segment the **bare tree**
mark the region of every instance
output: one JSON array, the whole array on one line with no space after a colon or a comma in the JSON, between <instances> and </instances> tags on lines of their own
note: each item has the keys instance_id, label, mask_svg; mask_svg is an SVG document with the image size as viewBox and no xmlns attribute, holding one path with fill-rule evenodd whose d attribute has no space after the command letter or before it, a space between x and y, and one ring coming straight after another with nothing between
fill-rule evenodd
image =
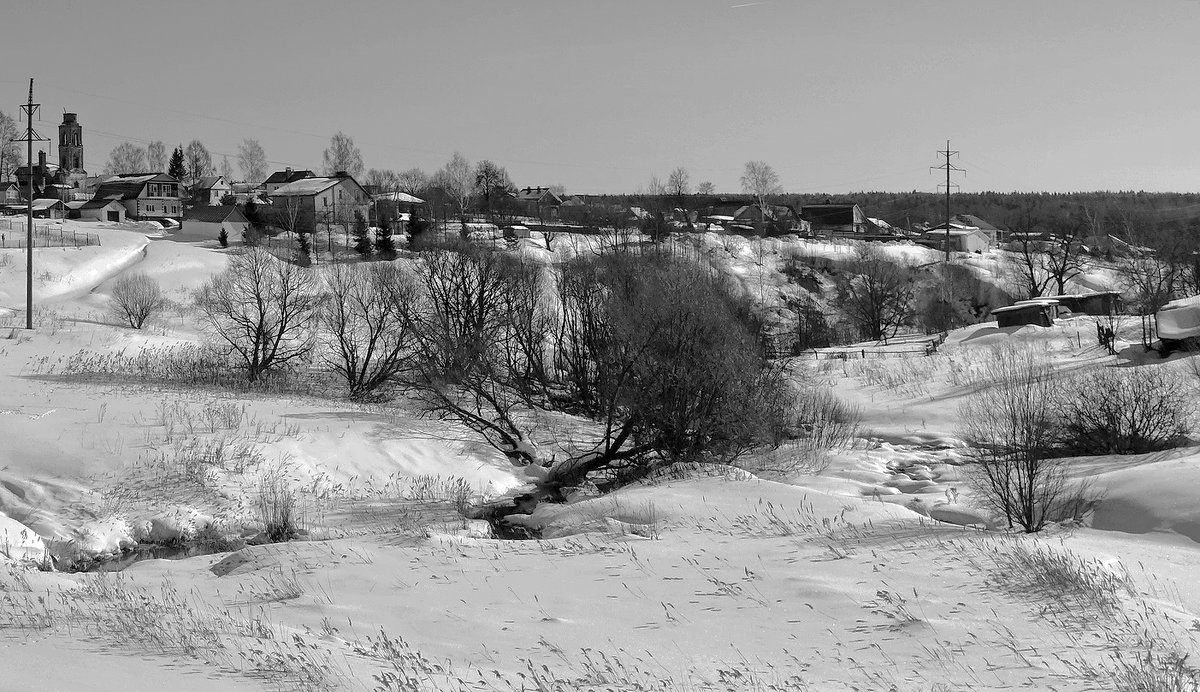
<instances>
[{"instance_id":1,"label":"bare tree","mask_svg":"<svg viewBox=\"0 0 1200 692\"><path fill-rule=\"evenodd\" d=\"M1177 371L1162 367L1145 365L1131 368L1093 367L1074 374L1064 383L1062 401L1059 408L1062 443L1069 452L1076 455L1137 454L1168 449L1180 445L1189 431L1189 422L1194 409L1191 394Z\"/></svg>"},{"instance_id":2,"label":"bare tree","mask_svg":"<svg viewBox=\"0 0 1200 692\"><path fill-rule=\"evenodd\" d=\"M331 139L329 147L325 149L323 156L323 165L326 175L332 175L343 171L354 177L361 176L364 169L363 158L361 152L351 137L339 131Z\"/></svg>"},{"instance_id":3,"label":"bare tree","mask_svg":"<svg viewBox=\"0 0 1200 692\"><path fill-rule=\"evenodd\" d=\"M469 161L459 152L455 152L449 161L435 176L435 184L440 185L450 197L454 200L460 214L464 213L467 208L473 186L472 168Z\"/></svg>"},{"instance_id":4,"label":"bare tree","mask_svg":"<svg viewBox=\"0 0 1200 692\"><path fill-rule=\"evenodd\" d=\"M194 184L202 178L211 174L213 169L211 154L201 141L194 139L184 148L184 156L187 163L189 184Z\"/></svg>"},{"instance_id":5,"label":"bare tree","mask_svg":"<svg viewBox=\"0 0 1200 692\"><path fill-rule=\"evenodd\" d=\"M1064 467L1054 454L1058 389L1051 368L1031 352L1009 349L996 352L992 364L993 381L965 401L960 408L963 438L973 451L974 459L970 480L980 501L1005 519L1010 527L1019 526L1028 533L1037 532L1054 519L1069 492Z\"/></svg>"},{"instance_id":6,"label":"bare tree","mask_svg":"<svg viewBox=\"0 0 1200 692\"><path fill-rule=\"evenodd\" d=\"M764 224L769 214L768 200L770 196L779 194L782 190L778 175L770 165L761 161L750 161L745 164L744 172L741 178L741 185L744 192L755 197L763 219Z\"/></svg>"},{"instance_id":7,"label":"bare tree","mask_svg":"<svg viewBox=\"0 0 1200 692\"><path fill-rule=\"evenodd\" d=\"M147 146L146 153L148 172L166 172L168 163L168 155L165 143L161 141L153 141Z\"/></svg>"},{"instance_id":8,"label":"bare tree","mask_svg":"<svg viewBox=\"0 0 1200 692\"><path fill-rule=\"evenodd\" d=\"M105 175L124 174L146 172L146 151L130 142L122 142L113 148L103 170Z\"/></svg>"},{"instance_id":9,"label":"bare tree","mask_svg":"<svg viewBox=\"0 0 1200 692\"><path fill-rule=\"evenodd\" d=\"M267 161L265 151L259 142L254 139L244 139L238 148L238 164L245 181L257 184L261 183L267 176Z\"/></svg>"},{"instance_id":10,"label":"bare tree","mask_svg":"<svg viewBox=\"0 0 1200 692\"><path fill-rule=\"evenodd\" d=\"M232 256L228 268L204 284L193 297L208 329L244 365L249 382L258 381L268 372L307 357L314 347L314 323L320 304L317 278L313 271L280 261L262 248L249 248Z\"/></svg>"},{"instance_id":11,"label":"bare tree","mask_svg":"<svg viewBox=\"0 0 1200 692\"><path fill-rule=\"evenodd\" d=\"M396 181L399 190L408 194L415 195L419 192L423 192L429 185L429 177L425 172L418 168L410 168L398 173Z\"/></svg>"},{"instance_id":12,"label":"bare tree","mask_svg":"<svg viewBox=\"0 0 1200 692\"><path fill-rule=\"evenodd\" d=\"M0 110L0 180L10 180L12 175L19 163L19 154L16 140L18 136L17 125L13 118Z\"/></svg>"},{"instance_id":13,"label":"bare tree","mask_svg":"<svg viewBox=\"0 0 1200 692\"><path fill-rule=\"evenodd\" d=\"M363 177L362 182L364 186L373 187L378 192L395 190L398 186L397 178L398 174L394 171L387 169L378 169L372 168L367 170Z\"/></svg>"},{"instance_id":14,"label":"bare tree","mask_svg":"<svg viewBox=\"0 0 1200 692\"><path fill-rule=\"evenodd\" d=\"M878 250L867 246L861 246L838 280L838 301L848 318L859 330L863 337L885 341L895 335L900 327L910 323L914 312L914 286L911 273Z\"/></svg>"},{"instance_id":15,"label":"bare tree","mask_svg":"<svg viewBox=\"0 0 1200 692\"><path fill-rule=\"evenodd\" d=\"M670 173L666 186L669 193L677 197L683 197L691 193L690 175L684 167L677 167Z\"/></svg>"},{"instance_id":16,"label":"bare tree","mask_svg":"<svg viewBox=\"0 0 1200 692\"><path fill-rule=\"evenodd\" d=\"M321 321L329 349L326 358L331 368L346 381L351 398L362 398L376 392L410 367L416 355L416 341L412 330L413 310L417 305L418 285L409 270L392 263L351 264L335 263L325 272L324 283L328 297L321 312Z\"/></svg>"},{"instance_id":17,"label":"bare tree","mask_svg":"<svg viewBox=\"0 0 1200 692\"><path fill-rule=\"evenodd\" d=\"M116 317L127 323L134 329L141 329L149 318L164 308L167 302L157 282L144 273L136 272L123 275L115 281L112 290L111 310Z\"/></svg>"},{"instance_id":18,"label":"bare tree","mask_svg":"<svg viewBox=\"0 0 1200 692\"><path fill-rule=\"evenodd\" d=\"M698 194L705 195L710 195L714 194L715 190L715 186L712 182L704 181L697 186L697 190Z\"/></svg>"}]
</instances>

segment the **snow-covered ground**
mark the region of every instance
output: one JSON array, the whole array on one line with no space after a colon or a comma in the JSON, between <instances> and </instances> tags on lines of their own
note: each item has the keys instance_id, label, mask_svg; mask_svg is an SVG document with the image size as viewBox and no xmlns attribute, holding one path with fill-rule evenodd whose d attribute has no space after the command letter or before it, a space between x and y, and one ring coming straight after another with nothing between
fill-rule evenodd
<instances>
[{"instance_id":1,"label":"snow-covered ground","mask_svg":"<svg viewBox=\"0 0 1200 692\"><path fill-rule=\"evenodd\" d=\"M226 265L227 254L212 241L180 241L152 231L80 224L103 238L101 247L36 250L37 331L23 331L24 256L0 249L0 662L0 689L163 689L862 689L1115 689L1117 676L1141 659L1195 651L1200 605L1200 449L1192 447L1151 455L1079 459L1071 468L1104 498L1083 526L1055 526L1039 537L1011 537L973 503L964 481L957 405L978 385L977 372L998 348L1031 348L1064 370L1101 362L1185 369L1186 357L1146 358L1136 343L1138 325L1126 325L1116 358L1096 347L1094 322L1076 317L1049 328L998 329L993 322L955 331L932 357L818 362L802 375L860 408L864 421L858 439L818 473L798 471L777 480L684 474L566 506L540 506L532 518L553 539L501 542L429 497L501 493L521 483L510 465L462 428L390 407L297 397L172 390L133 383L87 382L57 374L77 359L114 357L199 340L198 326L185 309L171 309L140 333L119 326L106 310L111 285L123 272L146 272L181 306L193 288ZM303 522L312 539L176 560L145 560L115 574L41 572L28 563L201 534L252 534L266 478L301 489ZM756 240L709 233L677 241L681 251L710 257L770 304L798 290L780 271L789 253L845 260L853 246L789 239ZM537 233L522 250L556 260L597 249L603 237L556 237L549 252ZM886 251L913 265L937 260L935 250L890 244ZM983 275L1000 282L997 252L968 260ZM1111 288L1112 273L1100 268L1080 277L1079 288ZM1029 564L1056 565L1059 582L1034 583Z\"/></svg>"}]
</instances>

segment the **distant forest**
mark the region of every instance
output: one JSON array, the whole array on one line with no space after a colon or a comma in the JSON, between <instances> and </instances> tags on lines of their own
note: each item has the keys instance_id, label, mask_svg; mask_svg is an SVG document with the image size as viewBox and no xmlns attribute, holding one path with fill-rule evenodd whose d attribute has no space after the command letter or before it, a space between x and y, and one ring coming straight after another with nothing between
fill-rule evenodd
<instances>
[{"instance_id":1,"label":"distant forest","mask_svg":"<svg viewBox=\"0 0 1200 692\"><path fill-rule=\"evenodd\" d=\"M1045 193L1021 192L976 192L956 193L951 196L951 213L974 215L1006 231L1017 232L1045 231L1065 235L1095 235L1110 234L1135 243L1156 246L1169 238L1172 244L1182 242L1200 248L1200 193L1165 193L1125 191ZM838 194L809 193L776 195L769 198L772 204L790 204L798 208L806 204L856 202L868 217L881 219L894 226L908 229L923 223L935 225L945 220L945 195L931 192L894 192L870 191ZM582 195L591 204L641 205L650 208L677 206L700 211L723 201L741 200L748 204L754 203L752 197L737 194L691 195L686 196L632 194L628 195Z\"/></svg>"},{"instance_id":2,"label":"distant forest","mask_svg":"<svg viewBox=\"0 0 1200 692\"><path fill-rule=\"evenodd\" d=\"M1161 193L1119 191L1111 192L1034 193L1024 192L977 192L956 193L951 196L951 214L972 214L1006 230L1017 231L1058 230L1065 225L1078 226L1089 234L1107 233L1133 239L1143 236L1155 236L1164 231L1200 235L1200 193ZM780 198L795 206L832 201L857 203L867 215L904 228L923 222L937 224L945 220L945 195L928 192L877 192L872 191L838 195L816 194L785 194Z\"/></svg>"}]
</instances>

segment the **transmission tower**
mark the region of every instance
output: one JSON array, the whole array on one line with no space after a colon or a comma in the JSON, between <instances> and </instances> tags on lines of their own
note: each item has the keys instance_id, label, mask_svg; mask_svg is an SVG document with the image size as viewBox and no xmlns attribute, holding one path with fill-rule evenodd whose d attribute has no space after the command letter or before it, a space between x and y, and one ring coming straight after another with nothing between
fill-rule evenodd
<instances>
[{"instance_id":1,"label":"transmission tower","mask_svg":"<svg viewBox=\"0 0 1200 692\"><path fill-rule=\"evenodd\" d=\"M950 259L951 221L951 190L960 186L951 182L951 173L956 172L962 172L965 176L966 170L952 164L951 159L958 156L959 152L950 149L950 141L947 139L947 149L936 152L945 158L945 162L940 166L930 167L930 170L944 170L946 177L945 183L939 183L938 188L945 188L945 222L946 226L945 247L945 261L947 265Z\"/></svg>"},{"instance_id":2,"label":"transmission tower","mask_svg":"<svg viewBox=\"0 0 1200 692\"><path fill-rule=\"evenodd\" d=\"M14 142L23 141L27 143L27 171L28 177L26 226L27 272L26 329L33 330L33 245L34 244L32 207L34 191L33 184L34 179L33 146L34 141L50 141L46 138L40 137L33 128L33 120L41 106L33 102L33 81L31 77L27 104L21 105L21 110L26 114L27 126L25 133L22 137L14 138Z\"/></svg>"}]
</instances>

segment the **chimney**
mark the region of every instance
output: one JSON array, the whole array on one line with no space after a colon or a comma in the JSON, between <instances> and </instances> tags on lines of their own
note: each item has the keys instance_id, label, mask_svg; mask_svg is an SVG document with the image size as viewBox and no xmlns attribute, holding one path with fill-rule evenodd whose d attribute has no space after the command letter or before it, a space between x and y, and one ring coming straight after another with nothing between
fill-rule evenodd
<instances>
[{"instance_id":1,"label":"chimney","mask_svg":"<svg viewBox=\"0 0 1200 692\"><path fill-rule=\"evenodd\" d=\"M46 154L44 150L39 151L38 159L39 175L45 175L47 166L46 159Z\"/></svg>"}]
</instances>

